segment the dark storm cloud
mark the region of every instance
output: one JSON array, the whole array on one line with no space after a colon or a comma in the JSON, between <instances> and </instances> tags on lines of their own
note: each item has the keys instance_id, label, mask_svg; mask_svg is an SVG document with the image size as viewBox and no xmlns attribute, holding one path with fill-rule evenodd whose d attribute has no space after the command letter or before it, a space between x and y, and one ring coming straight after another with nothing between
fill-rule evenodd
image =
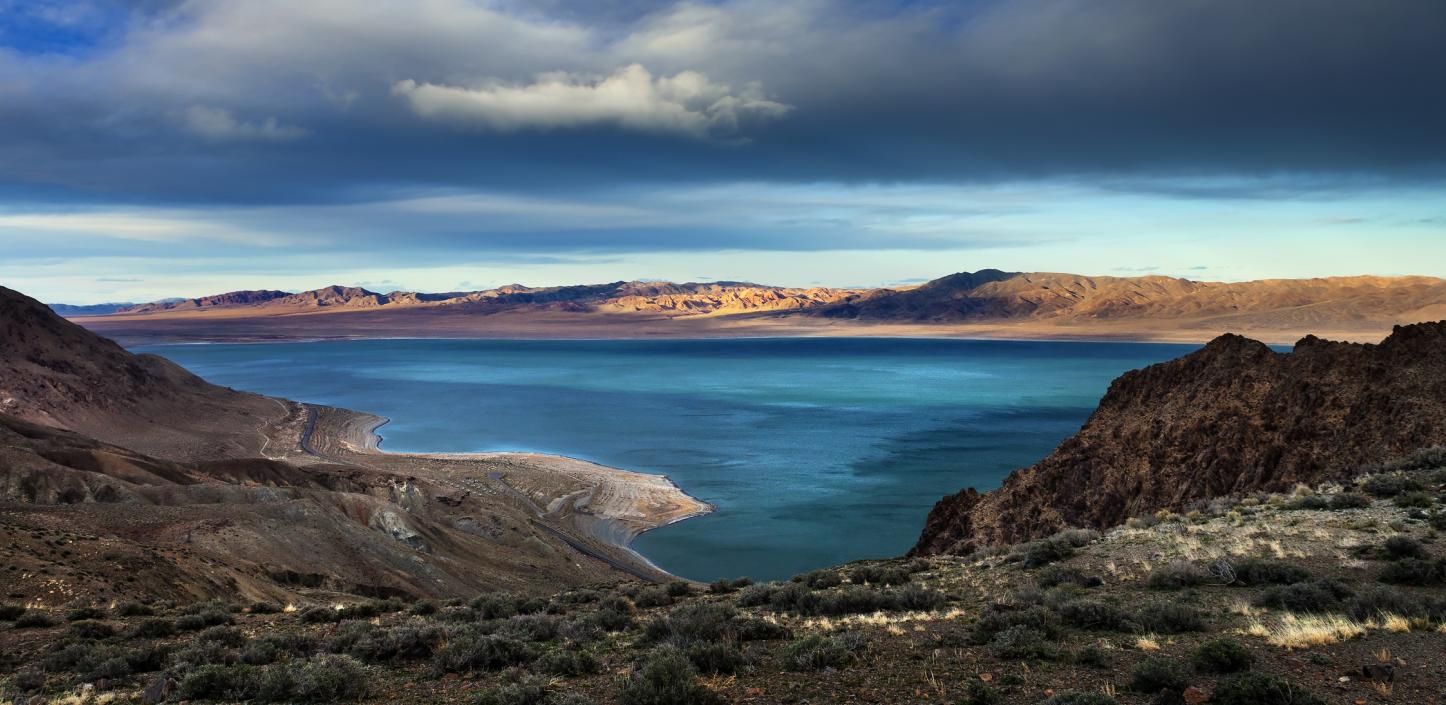
<instances>
[{"instance_id":1,"label":"dark storm cloud","mask_svg":"<svg viewBox=\"0 0 1446 705\"><path fill-rule=\"evenodd\" d=\"M729 181L967 181L1036 177L1098 179L1127 190L1163 188L1158 176L1220 176L1237 181L1207 188L1207 197L1256 194L1258 176L1285 173L1316 183L1436 179L1446 163L1446 4L1436 0L1179 0L1040 0L894 5L821 0L786 3L741 0L714 4L515 2L486 7L459 0L401 3L279 2L158 4L103 31L93 52L57 52L13 42L0 51L0 181L6 189L46 200L168 201L277 203L364 200L402 188L457 187L552 193L586 186ZM589 104L598 87L635 65L643 72L627 105Z\"/></svg>"}]
</instances>

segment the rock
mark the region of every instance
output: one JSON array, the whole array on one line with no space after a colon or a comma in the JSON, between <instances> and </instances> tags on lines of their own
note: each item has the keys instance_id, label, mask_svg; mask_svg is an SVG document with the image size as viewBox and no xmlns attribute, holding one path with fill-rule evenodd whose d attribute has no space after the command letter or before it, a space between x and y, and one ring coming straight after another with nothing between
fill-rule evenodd
<instances>
[{"instance_id":1,"label":"rock","mask_svg":"<svg viewBox=\"0 0 1446 705\"><path fill-rule=\"evenodd\" d=\"M983 547L1039 538L1069 526L1108 528L1160 509L1182 510L1195 501L1255 491L1285 491L1300 483L1311 484L1354 477L1363 465L1395 459L1423 447L1446 443L1446 321L1399 327L1379 345L1330 342L1311 337L1302 340L1291 353L1278 353L1261 343L1228 333L1182 358L1130 372L1115 380L1083 428L1037 465L1012 473L999 489L984 494L969 488L937 502L911 555L964 554Z\"/></svg>"},{"instance_id":2,"label":"rock","mask_svg":"<svg viewBox=\"0 0 1446 705\"><path fill-rule=\"evenodd\" d=\"M178 684L175 680L162 676L153 681L140 695L141 702L146 703L153 704L162 702L168 699L174 692Z\"/></svg>"},{"instance_id":3,"label":"rock","mask_svg":"<svg viewBox=\"0 0 1446 705\"><path fill-rule=\"evenodd\" d=\"M1396 670L1395 664L1389 663L1376 663L1363 666L1362 671L1363 675L1373 681L1388 683L1394 681L1394 677Z\"/></svg>"}]
</instances>

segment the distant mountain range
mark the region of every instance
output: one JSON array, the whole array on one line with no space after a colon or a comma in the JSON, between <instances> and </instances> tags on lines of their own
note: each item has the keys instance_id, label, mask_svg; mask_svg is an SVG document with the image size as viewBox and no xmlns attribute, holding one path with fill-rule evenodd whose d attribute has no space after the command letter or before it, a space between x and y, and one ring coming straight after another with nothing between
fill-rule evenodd
<instances>
[{"instance_id":1,"label":"distant mountain range","mask_svg":"<svg viewBox=\"0 0 1446 705\"><path fill-rule=\"evenodd\" d=\"M1346 339L1379 340L1395 325L1446 318L1446 280L1432 277L1344 277L1213 283L1161 276L1099 277L1058 273L1021 273L988 269L946 276L915 287L862 289L777 287L744 282L679 283L638 281L551 287L507 286L479 291L438 293L376 292L357 287L332 286L299 294L264 289L122 307L101 317L71 314L87 326L121 336L218 337L368 336L388 335L485 337L515 335L538 337L589 335L616 337L669 335L924 334L1207 340L1222 332L1249 332L1272 342L1290 341L1310 331Z\"/></svg>"}]
</instances>

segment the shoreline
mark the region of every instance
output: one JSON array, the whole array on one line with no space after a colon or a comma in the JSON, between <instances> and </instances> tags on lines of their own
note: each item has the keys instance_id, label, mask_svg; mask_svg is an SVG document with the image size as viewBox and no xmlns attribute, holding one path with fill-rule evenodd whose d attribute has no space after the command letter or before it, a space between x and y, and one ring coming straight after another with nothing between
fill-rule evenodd
<instances>
[{"instance_id":1,"label":"shoreline","mask_svg":"<svg viewBox=\"0 0 1446 705\"><path fill-rule=\"evenodd\" d=\"M622 469L587 460L558 454L502 451L450 453L392 452L379 448L383 438L378 430L393 420L373 413L306 404L301 405L311 412L311 421L301 440L302 450L323 460L328 457L306 447L312 424L318 423L316 409L327 408L343 414L350 420L368 420L364 425L343 424L340 442L354 446L351 450L364 455L383 455L394 459L425 458L475 462L501 457L536 459L586 466L602 477L624 485L638 485L636 478L645 477L661 483L696 508L676 515L649 515L639 522L604 512L582 511L576 505L576 500L568 501L571 496L582 492L590 498L604 483L552 499L547 511L538 511L538 519L567 510L567 523L590 538L625 554L634 561L662 575L687 580L659 566L631 545L642 534L715 512L717 506L690 495L664 474ZM499 473L489 473L490 478L519 495L536 510L540 510L529 496L514 487ZM552 511L551 504L562 502L558 510ZM555 532L555 528L542 523L544 529Z\"/></svg>"}]
</instances>

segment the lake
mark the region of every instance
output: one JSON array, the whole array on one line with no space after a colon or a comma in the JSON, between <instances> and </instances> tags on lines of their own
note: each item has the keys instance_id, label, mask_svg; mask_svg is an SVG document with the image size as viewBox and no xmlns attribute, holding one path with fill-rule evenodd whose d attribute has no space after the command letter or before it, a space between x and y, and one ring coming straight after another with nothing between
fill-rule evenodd
<instances>
[{"instance_id":1,"label":"lake","mask_svg":"<svg viewBox=\"0 0 1446 705\"><path fill-rule=\"evenodd\" d=\"M716 506L716 513L643 534L633 547L674 574L705 581L743 575L769 580L856 559L900 555L913 544L934 501L967 486L995 488L1007 473L1044 457L1085 420L1112 379L1122 372L1191 352L1195 345L876 338L772 339L603 341L409 340L146 346L137 350L162 354L215 383L270 395L370 412L392 419L380 431L384 450L407 452L526 451L566 455L626 469L666 474L687 492Z\"/></svg>"}]
</instances>

